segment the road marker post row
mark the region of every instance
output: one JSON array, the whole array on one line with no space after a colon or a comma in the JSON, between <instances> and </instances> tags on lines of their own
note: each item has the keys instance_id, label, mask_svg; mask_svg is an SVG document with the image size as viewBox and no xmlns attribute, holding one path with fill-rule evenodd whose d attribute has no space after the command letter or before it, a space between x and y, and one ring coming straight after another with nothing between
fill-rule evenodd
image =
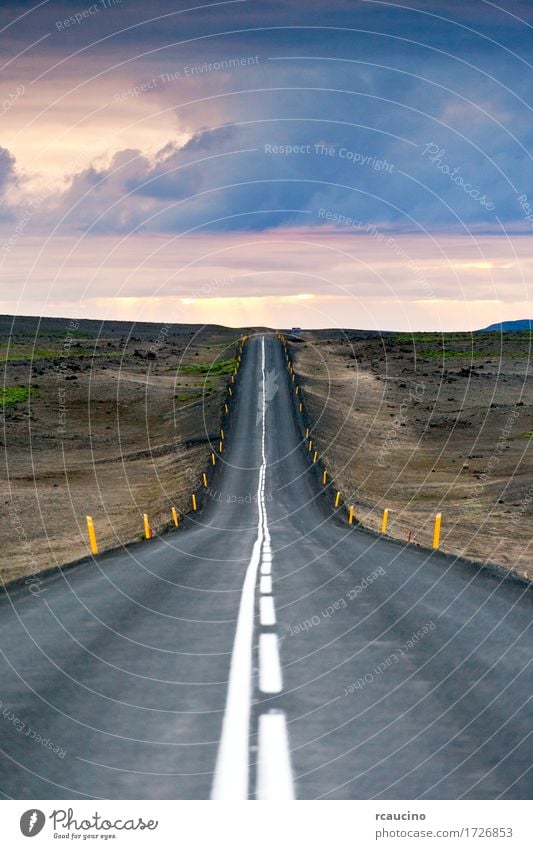
<instances>
[{"instance_id":1,"label":"road marker post row","mask_svg":"<svg viewBox=\"0 0 533 849\"><path fill-rule=\"evenodd\" d=\"M91 553L94 556L98 554L99 550L93 517L86 515L86 523ZM148 514L143 512L143 522L144 536L145 540L153 539L154 535L153 529L150 527ZM231 377L231 382L235 384L235 377L241 362L241 358L244 344L248 337L243 335L236 357L237 365ZM179 527L179 519L176 507L172 505L171 510L172 520L175 527ZM225 436L224 429L220 428L219 452L222 453ZM193 511L197 511L198 507L196 495L193 493L191 497ZM205 488L208 488L208 482L206 473L202 472L202 481ZM216 464L215 454L211 452L211 462L213 466ZM227 416L229 412L228 403L224 403L224 410ZM231 387L228 387L230 397L232 393Z\"/></svg>"},{"instance_id":2,"label":"road marker post row","mask_svg":"<svg viewBox=\"0 0 533 849\"><path fill-rule=\"evenodd\" d=\"M435 516L433 534L433 539L432 546L434 550L438 550L440 546L440 542L442 519L442 513L438 512ZM295 379L294 368L288 354L287 342L284 335L278 333L278 338L282 343L288 372L294 383ZM386 534L388 525L389 513L389 508L384 508L381 524L381 534ZM352 526L355 515L355 505L349 507L348 516L348 524ZM311 452L313 448L313 441L309 440L310 428L306 426L305 433L305 440L308 441L308 452ZM340 505L341 495L341 491L336 491L334 504L336 510ZM327 472L323 469L322 482L323 487L327 485ZM303 414L303 403L301 395L298 406L299 413ZM313 465L317 462L319 451L315 450L313 456ZM300 388L297 384L294 390L297 396L300 392ZM412 531L410 530L408 534L408 542L412 541Z\"/></svg>"},{"instance_id":3,"label":"road marker post row","mask_svg":"<svg viewBox=\"0 0 533 849\"><path fill-rule=\"evenodd\" d=\"M292 380L295 384L294 391L295 396L300 396L297 399L299 414L303 414L304 408L302 395L299 384L295 383L296 374L292 363L289 357L287 343L285 336L279 333L277 337L282 344L288 373ZM313 465L317 464L319 455L315 445L313 445L313 440L309 440L310 428L306 426L305 433L305 439L307 443L308 453L313 452L312 457L312 461ZM322 480L322 485L326 487L327 481L327 472L323 469Z\"/></svg>"},{"instance_id":4,"label":"road marker post row","mask_svg":"<svg viewBox=\"0 0 533 849\"><path fill-rule=\"evenodd\" d=\"M241 342L237 350L236 357L237 365L231 376L231 383L235 385L235 378L238 372L240 366L244 344L248 338L246 335L241 338ZM221 425L218 453L222 454L224 449L225 431ZM198 511L198 502L196 493L192 493L191 499L193 513ZM204 470L202 473L202 483L204 488L208 490L209 484L207 474ZM210 457L212 467L216 465L216 456L215 452L211 452ZM229 408L227 400L224 404L224 412L226 416L229 414ZM228 393L230 397L234 396L231 386L228 383ZM177 528L177 519L175 523ZM174 507L173 510L173 518L174 516Z\"/></svg>"},{"instance_id":5,"label":"road marker post row","mask_svg":"<svg viewBox=\"0 0 533 849\"><path fill-rule=\"evenodd\" d=\"M293 364L289 356L286 337L282 334L278 334L278 338L282 344L288 373L293 383L295 383L296 377ZM305 432L305 441L307 445L308 453L314 452L312 455L312 461L313 465L317 463L318 459L318 451L314 445L313 441L310 437L310 428L306 425ZM295 396L300 396L297 400L299 413L303 415L303 400L299 385L295 384L294 389ZM352 526L355 514L355 506L350 506L348 513L348 524ZM342 492L336 491L334 502L335 509L339 508L341 502ZM328 486L327 471L323 468L322 479L322 487Z\"/></svg>"}]
</instances>

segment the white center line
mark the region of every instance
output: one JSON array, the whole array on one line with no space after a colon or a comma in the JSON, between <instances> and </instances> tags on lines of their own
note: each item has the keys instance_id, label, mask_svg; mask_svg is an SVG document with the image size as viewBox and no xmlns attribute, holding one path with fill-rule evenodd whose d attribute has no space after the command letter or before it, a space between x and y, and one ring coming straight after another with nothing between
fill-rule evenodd
<instances>
[{"instance_id":1,"label":"white center line","mask_svg":"<svg viewBox=\"0 0 533 849\"><path fill-rule=\"evenodd\" d=\"M289 742L284 712L270 711L259 716L258 741L259 756L257 766L257 776L256 799L261 800L294 800L293 784L289 753Z\"/></svg>"},{"instance_id":2,"label":"white center line","mask_svg":"<svg viewBox=\"0 0 533 849\"><path fill-rule=\"evenodd\" d=\"M262 575L260 579L260 593L263 595L270 595L272 592L272 579L270 575Z\"/></svg>"},{"instance_id":3,"label":"white center line","mask_svg":"<svg viewBox=\"0 0 533 849\"><path fill-rule=\"evenodd\" d=\"M276 625L276 619L274 603L272 596L260 596L260 622L261 626L268 627Z\"/></svg>"},{"instance_id":4,"label":"white center line","mask_svg":"<svg viewBox=\"0 0 533 849\"><path fill-rule=\"evenodd\" d=\"M257 492L258 516L257 537L246 573L243 585L230 667L227 697L211 795L211 799L247 799L249 795L249 743L252 688L252 657L253 647L255 590L262 546L265 538L266 518L264 491L266 464L265 448L266 400L265 345L262 337L262 382L261 386L262 400L262 415L261 462Z\"/></svg>"},{"instance_id":5,"label":"white center line","mask_svg":"<svg viewBox=\"0 0 533 849\"><path fill-rule=\"evenodd\" d=\"M262 693L269 694L273 694L281 692L283 687L277 635L272 633L261 633L259 640L259 688Z\"/></svg>"}]
</instances>

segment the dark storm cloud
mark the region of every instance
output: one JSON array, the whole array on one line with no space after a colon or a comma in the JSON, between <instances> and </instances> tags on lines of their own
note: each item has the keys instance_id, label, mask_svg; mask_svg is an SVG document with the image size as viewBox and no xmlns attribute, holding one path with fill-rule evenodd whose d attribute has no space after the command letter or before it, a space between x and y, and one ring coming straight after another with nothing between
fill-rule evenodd
<instances>
[{"instance_id":1,"label":"dark storm cloud","mask_svg":"<svg viewBox=\"0 0 533 849\"><path fill-rule=\"evenodd\" d=\"M125 151L115 156L110 166L97 172L92 168L78 176L61 202L64 213L73 208L66 221L81 226L126 230L135 227L182 231L190 227L262 229L280 224L325 223L318 210L326 208L336 222L342 215L363 222L374 221L401 231L435 226L459 228L481 226L495 231L499 219L522 228L518 198L526 189L531 171L527 153L491 115L477 114L465 103L449 103L445 96L440 104L436 96L427 117L389 102L386 122L379 102L338 94L301 91L287 96L273 111L266 95L254 115L253 103L238 102L247 118L237 124L198 132L182 149L168 144L156 157L148 158L140 151ZM415 102L424 99L414 92Z\"/></svg>"}]
</instances>

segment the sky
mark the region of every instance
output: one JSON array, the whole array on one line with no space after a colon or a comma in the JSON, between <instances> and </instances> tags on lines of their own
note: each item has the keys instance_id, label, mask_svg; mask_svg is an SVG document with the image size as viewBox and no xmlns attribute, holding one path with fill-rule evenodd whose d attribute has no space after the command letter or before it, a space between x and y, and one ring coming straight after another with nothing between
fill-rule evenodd
<instances>
[{"instance_id":1,"label":"sky","mask_svg":"<svg viewBox=\"0 0 533 849\"><path fill-rule=\"evenodd\" d=\"M471 330L500 320L530 317L533 255L533 125L530 112L533 0L383 2L376 0L235 0L213 3L124 0L8 2L0 7L0 313L246 325L428 330Z\"/></svg>"}]
</instances>

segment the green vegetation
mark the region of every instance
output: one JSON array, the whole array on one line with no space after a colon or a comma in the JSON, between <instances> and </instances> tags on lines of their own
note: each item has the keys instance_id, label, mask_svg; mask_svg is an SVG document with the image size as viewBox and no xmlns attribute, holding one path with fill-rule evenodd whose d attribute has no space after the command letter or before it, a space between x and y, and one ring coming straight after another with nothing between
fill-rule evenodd
<instances>
[{"instance_id":1,"label":"green vegetation","mask_svg":"<svg viewBox=\"0 0 533 849\"><path fill-rule=\"evenodd\" d=\"M500 352L468 351L462 351L442 349L437 351L431 350L418 351L418 355L423 358L432 358L437 359L446 358L455 358L459 357L464 358L483 358L500 357Z\"/></svg>"},{"instance_id":2,"label":"green vegetation","mask_svg":"<svg viewBox=\"0 0 533 849\"><path fill-rule=\"evenodd\" d=\"M0 355L3 362L10 361L35 360L53 358L60 356L60 351L56 349L40 348L34 348L30 345L20 343L11 344L8 350L3 348Z\"/></svg>"},{"instance_id":3,"label":"green vegetation","mask_svg":"<svg viewBox=\"0 0 533 849\"><path fill-rule=\"evenodd\" d=\"M15 404L27 401L32 391L29 387L21 386L13 387L15 386L7 386L0 389L0 407L10 407L15 405Z\"/></svg>"},{"instance_id":4,"label":"green vegetation","mask_svg":"<svg viewBox=\"0 0 533 849\"><path fill-rule=\"evenodd\" d=\"M467 343L471 338L470 334L465 334L451 333L447 334L433 333L415 333L411 334L408 333L396 334L392 336L393 341L402 343L411 342L445 342L448 340L463 340ZM386 341L388 337L384 337Z\"/></svg>"},{"instance_id":5,"label":"green vegetation","mask_svg":"<svg viewBox=\"0 0 533 849\"><path fill-rule=\"evenodd\" d=\"M88 339L96 339L97 337L96 333L92 333L84 331L78 330L73 330L67 329L65 330L52 330L47 332L43 332L42 336L49 336L65 338Z\"/></svg>"},{"instance_id":6,"label":"green vegetation","mask_svg":"<svg viewBox=\"0 0 533 849\"><path fill-rule=\"evenodd\" d=\"M207 374L215 376L219 376L232 374L237 365L237 361L234 357L233 359L225 359L217 360L211 363L199 363L187 364L170 368L169 370L176 370L184 374L197 375L202 375Z\"/></svg>"},{"instance_id":7,"label":"green vegetation","mask_svg":"<svg viewBox=\"0 0 533 849\"><path fill-rule=\"evenodd\" d=\"M196 392L189 394L175 395L174 397L177 401L182 402L187 402L207 397L211 394L211 390L204 392Z\"/></svg>"},{"instance_id":8,"label":"green vegetation","mask_svg":"<svg viewBox=\"0 0 533 849\"><path fill-rule=\"evenodd\" d=\"M519 438L524 439L529 439L533 438L533 430L530 430L519 435Z\"/></svg>"},{"instance_id":9,"label":"green vegetation","mask_svg":"<svg viewBox=\"0 0 533 849\"><path fill-rule=\"evenodd\" d=\"M62 346L55 349L51 348L34 348L30 345L25 345L21 343L14 343L8 349L4 348L0 350L0 362L34 361L46 359L56 359L63 358L67 359L77 357L111 358L121 356L121 351L96 351L92 348L63 348Z\"/></svg>"}]
</instances>

